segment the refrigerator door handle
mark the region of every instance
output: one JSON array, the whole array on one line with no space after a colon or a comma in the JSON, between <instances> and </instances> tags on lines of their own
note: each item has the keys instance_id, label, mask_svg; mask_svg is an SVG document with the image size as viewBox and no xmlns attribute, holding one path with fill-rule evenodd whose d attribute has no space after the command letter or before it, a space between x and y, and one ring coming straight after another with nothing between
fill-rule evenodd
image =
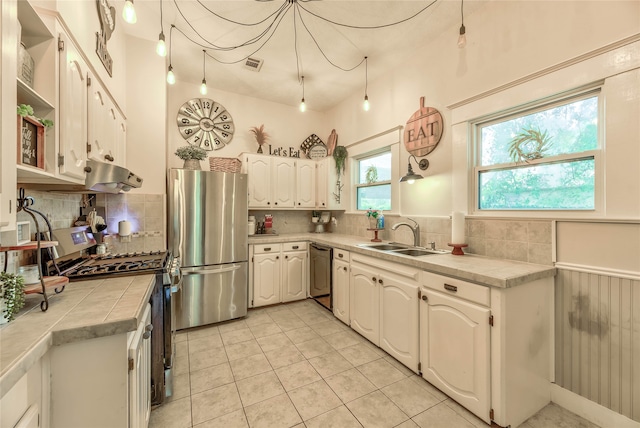
<instances>
[{"instance_id":1,"label":"refrigerator door handle","mask_svg":"<svg viewBox=\"0 0 640 428\"><path fill-rule=\"evenodd\" d=\"M234 271L238 270L242 268L242 264L230 264L232 265L227 265L220 267L212 268L208 269L194 268L182 268L182 275L208 274L216 274Z\"/></svg>"}]
</instances>

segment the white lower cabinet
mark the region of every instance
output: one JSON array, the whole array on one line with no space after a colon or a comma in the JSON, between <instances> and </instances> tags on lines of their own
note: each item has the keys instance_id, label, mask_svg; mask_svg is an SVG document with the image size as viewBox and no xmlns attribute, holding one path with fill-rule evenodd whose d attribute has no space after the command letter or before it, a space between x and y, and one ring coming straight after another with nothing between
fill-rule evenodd
<instances>
[{"instance_id":1,"label":"white lower cabinet","mask_svg":"<svg viewBox=\"0 0 640 428\"><path fill-rule=\"evenodd\" d=\"M350 304L351 328L356 331L376 345L379 345L379 329L380 325L379 308L379 302L380 294L377 283L378 279L375 272L370 266L363 266L357 263L351 263L350 288Z\"/></svg>"},{"instance_id":2,"label":"white lower cabinet","mask_svg":"<svg viewBox=\"0 0 640 428\"><path fill-rule=\"evenodd\" d=\"M281 284L281 271L280 254L281 248L280 244L270 244L266 245L254 245L254 255L252 260L253 270L253 297L252 302L254 307L269 305L279 303L281 300L280 294Z\"/></svg>"},{"instance_id":3,"label":"white lower cabinet","mask_svg":"<svg viewBox=\"0 0 640 428\"><path fill-rule=\"evenodd\" d=\"M150 355L149 340L145 339L145 333L148 329L149 321L141 320L136 331L84 340L53 346L50 351L51 374L50 378L51 392L51 428L81 427L104 428L120 427L145 428L148 424L150 405L149 397L150 376L147 372L150 368Z\"/></svg>"},{"instance_id":4,"label":"white lower cabinet","mask_svg":"<svg viewBox=\"0 0 640 428\"><path fill-rule=\"evenodd\" d=\"M306 242L293 242L281 244L258 244L250 245L250 254L252 254L252 271L250 277L250 307L256 307L304 299L308 296L309 289L308 247Z\"/></svg>"},{"instance_id":5,"label":"white lower cabinet","mask_svg":"<svg viewBox=\"0 0 640 428\"><path fill-rule=\"evenodd\" d=\"M415 372L419 372L419 285L415 279L408 279L396 274L386 272L381 274L380 303L380 347L396 359ZM408 273L413 273L416 278L419 274L419 270L407 269Z\"/></svg>"},{"instance_id":6,"label":"white lower cabinet","mask_svg":"<svg viewBox=\"0 0 640 428\"><path fill-rule=\"evenodd\" d=\"M0 427L26 428L49 427L48 417L46 417L46 409L49 395L48 388L48 353L39 361L4 395L0 401Z\"/></svg>"},{"instance_id":7,"label":"white lower cabinet","mask_svg":"<svg viewBox=\"0 0 640 428\"><path fill-rule=\"evenodd\" d=\"M349 252L341 249L333 249L332 281L332 287L333 309L334 316L346 324L350 326L350 287L349 283L350 275Z\"/></svg>"},{"instance_id":8,"label":"white lower cabinet","mask_svg":"<svg viewBox=\"0 0 640 428\"><path fill-rule=\"evenodd\" d=\"M304 299L307 297L308 271L308 252L306 250L291 249L292 244L287 244L282 253L282 302L286 302ZM295 247L300 247L300 245L292 245Z\"/></svg>"},{"instance_id":9,"label":"white lower cabinet","mask_svg":"<svg viewBox=\"0 0 640 428\"><path fill-rule=\"evenodd\" d=\"M427 380L472 412L489 423L490 401L490 336L489 323L490 309L458 298L427 289L423 289L422 300L420 307L421 333L421 347L422 377Z\"/></svg>"},{"instance_id":10,"label":"white lower cabinet","mask_svg":"<svg viewBox=\"0 0 640 428\"><path fill-rule=\"evenodd\" d=\"M406 366L417 373L419 361L419 300L418 296L420 271L406 266L356 254L351 256L350 295L350 315L351 327L373 343L380 347Z\"/></svg>"},{"instance_id":11,"label":"white lower cabinet","mask_svg":"<svg viewBox=\"0 0 640 428\"><path fill-rule=\"evenodd\" d=\"M552 346L553 277L539 279L508 288L488 287L428 272L422 272L422 295L420 307L420 356L423 377L487 423L493 422L500 426L518 426L551 401Z\"/></svg>"}]
</instances>

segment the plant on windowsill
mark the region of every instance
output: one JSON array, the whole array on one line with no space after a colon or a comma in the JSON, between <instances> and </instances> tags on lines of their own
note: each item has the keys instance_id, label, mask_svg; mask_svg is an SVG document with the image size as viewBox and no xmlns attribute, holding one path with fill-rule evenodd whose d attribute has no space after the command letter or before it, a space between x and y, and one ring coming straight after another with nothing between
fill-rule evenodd
<instances>
[{"instance_id":1,"label":"plant on windowsill","mask_svg":"<svg viewBox=\"0 0 640 428\"><path fill-rule=\"evenodd\" d=\"M547 133L547 131L542 132L539 128L530 127L529 129L525 129L515 136L509 144L509 154L512 160L517 163L523 162L528 163L533 160L542 158L550 147L551 138Z\"/></svg>"},{"instance_id":2,"label":"plant on windowsill","mask_svg":"<svg viewBox=\"0 0 640 428\"><path fill-rule=\"evenodd\" d=\"M0 323L11 321L24 305L24 279L22 276L10 273L2 272L0 275L0 306L1 310L0 315Z\"/></svg>"},{"instance_id":3,"label":"plant on windowsill","mask_svg":"<svg viewBox=\"0 0 640 428\"><path fill-rule=\"evenodd\" d=\"M183 168L193 170L201 170L200 161L205 159L207 156L207 152L203 149L199 147L190 145L178 148L175 153L180 159L184 160Z\"/></svg>"},{"instance_id":4,"label":"plant on windowsill","mask_svg":"<svg viewBox=\"0 0 640 428\"><path fill-rule=\"evenodd\" d=\"M378 221L379 211L371 208L370 208L366 211L366 215L368 219L369 223L369 229L377 229L377 225Z\"/></svg>"}]
</instances>

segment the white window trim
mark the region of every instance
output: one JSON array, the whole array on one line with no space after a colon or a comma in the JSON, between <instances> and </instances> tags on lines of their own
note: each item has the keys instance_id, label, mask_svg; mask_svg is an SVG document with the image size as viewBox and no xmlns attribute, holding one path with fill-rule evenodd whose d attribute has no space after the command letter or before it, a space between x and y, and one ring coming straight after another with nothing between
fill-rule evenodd
<instances>
[{"instance_id":1,"label":"white window trim","mask_svg":"<svg viewBox=\"0 0 640 428\"><path fill-rule=\"evenodd\" d=\"M357 183L357 160L385 150L390 150L392 155L391 166L391 205L392 209L384 214L399 215L400 203L399 192L400 166L401 162L399 152L399 148L402 135L403 126L398 126L350 144L346 146L349 152L348 167L350 175L351 183ZM357 188L353 184L350 188L350 202L347 214L362 214L366 211L357 209Z\"/></svg>"},{"instance_id":2,"label":"white window trim","mask_svg":"<svg viewBox=\"0 0 640 428\"><path fill-rule=\"evenodd\" d=\"M633 57L640 49L640 41L635 39L622 41L534 74L451 105L452 158L453 188L452 210L466 212L468 216L483 218L602 218L607 217L607 200L605 181L608 161L605 151L607 144L605 127L608 121L602 122L600 129L602 150L597 161L602 167L598 169L602 175L596 178L596 211L529 211L525 212L513 211L479 211L474 209L474 189L473 176L475 163L473 146L471 142L473 135L470 123L479 117L486 117L488 112L505 111L515 105L524 105L534 99L540 100L573 88L586 87L593 87L595 82L604 82L603 90L605 109L607 104L607 79L632 70L640 66L638 61L619 61L619 58ZM615 209L619 209L619 201L614 201Z\"/></svg>"},{"instance_id":3,"label":"white window trim","mask_svg":"<svg viewBox=\"0 0 640 428\"><path fill-rule=\"evenodd\" d=\"M480 118L471 122L473 157L471 185L469 192L471 199L469 212L475 215L488 214L494 216L498 215L511 216L515 213L527 216L538 216L551 212L555 218L562 213L570 213L572 217L603 212L604 172L604 164L601 160L604 147L604 102L602 94L603 81L599 81L585 87L536 102L527 103L525 106L515 107L500 113ZM598 148L593 150L552 156L530 161L525 165L519 165L514 162L490 165L480 165L481 147L481 132L482 127L507 119L542 111L583 99L594 97L598 97ZM594 209L588 209L500 209L492 210L479 208L479 178L481 172L496 170L512 170L522 167L537 165L546 165L565 161L586 159L593 158L595 171L594 184Z\"/></svg>"}]
</instances>

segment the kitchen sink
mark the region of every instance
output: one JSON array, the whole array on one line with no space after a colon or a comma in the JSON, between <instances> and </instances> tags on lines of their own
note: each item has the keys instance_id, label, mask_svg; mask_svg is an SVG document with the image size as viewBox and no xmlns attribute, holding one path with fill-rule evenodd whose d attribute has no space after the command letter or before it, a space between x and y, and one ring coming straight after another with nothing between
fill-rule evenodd
<instances>
[{"instance_id":1,"label":"kitchen sink","mask_svg":"<svg viewBox=\"0 0 640 428\"><path fill-rule=\"evenodd\" d=\"M383 252L386 252L390 254L398 254L411 256L416 257L427 255L440 254L444 254L448 252L445 250L430 250L423 248L400 244L390 243L382 243L380 244L359 244L358 246L360 247Z\"/></svg>"},{"instance_id":2,"label":"kitchen sink","mask_svg":"<svg viewBox=\"0 0 640 428\"><path fill-rule=\"evenodd\" d=\"M360 247L372 249L381 251L385 251L400 250L407 249L410 247L393 244L359 244Z\"/></svg>"},{"instance_id":3,"label":"kitchen sink","mask_svg":"<svg viewBox=\"0 0 640 428\"><path fill-rule=\"evenodd\" d=\"M409 248L410 249L402 249L391 251L392 253L396 254L400 254L417 257L420 256L430 255L437 254L441 254L438 252L436 252L425 250Z\"/></svg>"}]
</instances>

